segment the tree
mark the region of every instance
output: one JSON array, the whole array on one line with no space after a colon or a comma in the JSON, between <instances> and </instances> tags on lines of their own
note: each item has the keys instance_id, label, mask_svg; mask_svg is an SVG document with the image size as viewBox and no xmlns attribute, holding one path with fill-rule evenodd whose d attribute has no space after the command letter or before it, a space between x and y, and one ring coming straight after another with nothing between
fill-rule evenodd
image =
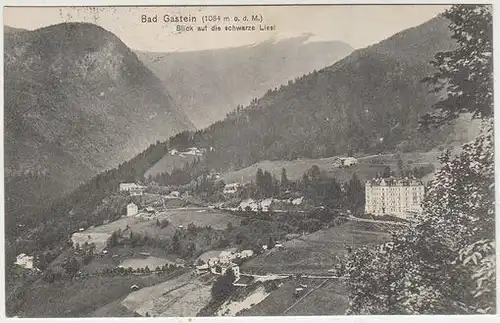
<instances>
[{"instance_id":1,"label":"tree","mask_svg":"<svg viewBox=\"0 0 500 323\"><path fill-rule=\"evenodd\" d=\"M495 313L495 274L494 225L495 221L493 128L490 78L492 73L489 61L484 59L485 47L491 46L491 40L483 39L491 36L491 10L484 6L454 5L445 14L451 21L451 29L460 46L452 52L438 54L438 60L442 59L439 70L432 79L436 80L447 79L449 86L441 88L450 94L437 105L441 110L441 116L433 121L437 126L465 112L472 112L475 117L483 118L483 128L481 134L471 143L463 145L461 153L454 157L446 150L440 158L441 167L428 187L423 204L423 214L413 219L409 226L395 233L391 242L377 249L364 248L354 251L347 262L346 269L349 275L350 303L349 312L353 314L453 314Z\"/></svg>"},{"instance_id":2,"label":"tree","mask_svg":"<svg viewBox=\"0 0 500 323\"><path fill-rule=\"evenodd\" d=\"M221 276L217 279L212 287L211 293L213 298L219 301L225 300L230 296L234 289L233 283L235 279L233 270L229 269Z\"/></svg>"},{"instance_id":3,"label":"tree","mask_svg":"<svg viewBox=\"0 0 500 323\"><path fill-rule=\"evenodd\" d=\"M275 242L273 237L271 235L268 240L268 249L272 249L275 245Z\"/></svg>"},{"instance_id":4,"label":"tree","mask_svg":"<svg viewBox=\"0 0 500 323\"><path fill-rule=\"evenodd\" d=\"M390 178L392 174L390 166L386 166L384 169L382 176L382 178Z\"/></svg>"},{"instance_id":5,"label":"tree","mask_svg":"<svg viewBox=\"0 0 500 323\"><path fill-rule=\"evenodd\" d=\"M347 201L347 206L355 213L362 209L364 206L364 197L365 199L364 189L355 171L351 179L348 184L346 195Z\"/></svg>"},{"instance_id":6,"label":"tree","mask_svg":"<svg viewBox=\"0 0 500 323\"><path fill-rule=\"evenodd\" d=\"M263 176L264 181L262 189L265 197L272 196L273 194L273 181L271 173L267 171L264 172L264 178Z\"/></svg>"},{"instance_id":7,"label":"tree","mask_svg":"<svg viewBox=\"0 0 500 323\"><path fill-rule=\"evenodd\" d=\"M438 72L422 80L432 86L434 92L446 92L446 99L440 101L433 105L435 112L424 115L421 121L422 128L427 129L431 126L438 126L448 123L457 118L460 114L471 113L474 118L493 118L493 63L492 40L493 27L492 22L492 5L455 5L442 15L452 21L450 27L453 34L452 38L456 40L459 46L454 50L446 52L438 52L432 64L438 68Z\"/></svg>"},{"instance_id":8,"label":"tree","mask_svg":"<svg viewBox=\"0 0 500 323\"><path fill-rule=\"evenodd\" d=\"M78 261L73 257L69 257L71 258L67 258L63 263L62 266L65 270L67 274L71 277L75 275L78 271L79 270L79 266Z\"/></svg>"},{"instance_id":9,"label":"tree","mask_svg":"<svg viewBox=\"0 0 500 323\"><path fill-rule=\"evenodd\" d=\"M180 243L180 231L178 230L176 230L172 239L172 251L175 253L179 253L180 251L181 246Z\"/></svg>"},{"instance_id":10,"label":"tree","mask_svg":"<svg viewBox=\"0 0 500 323\"><path fill-rule=\"evenodd\" d=\"M288 187L288 179L287 175L286 170L285 168L282 168L281 173L281 178L280 182L281 188L282 190L286 190Z\"/></svg>"},{"instance_id":11,"label":"tree","mask_svg":"<svg viewBox=\"0 0 500 323\"><path fill-rule=\"evenodd\" d=\"M312 165L308 173L312 185L314 185L318 183L320 179L321 175L321 173L320 168L316 165Z\"/></svg>"},{"instance_id":12,"label":"tree","mask_svg":"<svg viewBox=\"0 0 500 323\"><path fill-rule=\"evenodd\" d=\"M265 186L264 182L265 182L263 170L259 168L256 173L256 185L258 189L258 195L260 195L264 192L262 192L264 186Z\"/></svg>"},{"instance_id":13,"label":"tree","mask_svg":"<svg viewBox=\"0 0 500 323\"><path fill-rule=\"evenodd\" d=\"M401 177L405 177L404 167L404 163L400 155L398 154L396 158L397 160L397 166L400 176Z\"/></svg>"}]
</instances>

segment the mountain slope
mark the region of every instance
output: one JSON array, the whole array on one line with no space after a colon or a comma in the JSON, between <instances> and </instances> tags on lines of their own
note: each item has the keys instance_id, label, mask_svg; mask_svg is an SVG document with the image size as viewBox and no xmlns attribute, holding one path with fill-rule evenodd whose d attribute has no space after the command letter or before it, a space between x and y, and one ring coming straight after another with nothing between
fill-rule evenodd
<instances>
[{"instance_id":1,"label":"mountain slope","mask_svg":"<svg viewBox=\"0 0 500 323\"><path fill-rule=\"evenodd\" d=\"M212 50L185 52L161 53L137 52L140 59L165 83L175 100L197 126L201 128L222 119L239 104L246 105L254 98L262 96L268 89L284 84L288 81L309 72L332 64L352 52L352 48L347 44L338 41L318 42L311 41L312 35L307 34L299 37L284 39L275 39L250 46ZM175 85L169 80L176 79Z\"/></svg>"},{"instance_id":2,"label":"mountain slope","mask_svg":"<svg viewBox=\"0 0 500 323\"><path fill-rule=\"evenodd\" d=\"M428 133L419 132L417 128L420 115L428 111L438 98L436 94L429 94L429 88L420 81L434 70L429 63L437 51L448 51L456 45L448 28L448 21L443 18L436 18L424 24L401 32L375 45L357 51L331 66L305 76L286 86L270 91L241 111L231 114L228 118L194 134L187 145L216 148L207 157L208 167L221 170L236 169L250 165L260 160L294 159L298 157L315 158L346 154L351 150L355 154L401 151L424 151L448 141L457 127L452 126ZM462 122L469 127L472 123Z\"/></svg>"},{"instance_id":3,"label":"mountain slope","mask_svg":"<svg viewBox=\"0 0 500 323\"><path fill-rule=\"evenodd\" d=\"M7 204L13 207L10 211L36 203L36 199L60 195L62 191L71 189L94 174L131 158L143 150L153 142L164 139L182 130L193 129L193 125L177 107L163 85L155 76L119 38L98 26L84 23L65 23L30 31L8 29L4 36L5 91L4 130L5 163ZM41 187L39 192L26 187Z\"/></svg>"}]
</instances>

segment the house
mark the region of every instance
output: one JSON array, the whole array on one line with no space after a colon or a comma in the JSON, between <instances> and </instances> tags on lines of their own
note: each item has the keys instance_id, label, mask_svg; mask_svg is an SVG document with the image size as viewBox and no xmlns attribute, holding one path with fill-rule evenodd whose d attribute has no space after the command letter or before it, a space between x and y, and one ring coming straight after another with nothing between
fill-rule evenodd
<instances>
[{"instance_id":1,"label":"house","mask_svg":"<svg viewBox=\"0 0 500 323\"><path fill-rule=\"evenodd\" d=\"M181 268L185 267L185 263L186 263L184 259L178 258L175 261L175 266L177 267L181 267Z\"/></svg>"},{"instance_id":2,"label":"house","mask_svg":"<svg viewBox=\"0 0 500 323\"><path fill-rule=\"evenodd\" d=\"M122 192L130 192L128 193L132 196L136 196L143 195L143 194L145 187L137 184L135 183L120 183L119 187L119 191Z\"/></svg>"},{"instance_id":3,"label":"house","mask_svg":"<svg viewBox=\"0 0 500 323\"><path fill-rule=\"evenodd\" d=\"M253 250L242 250L240 253L240 257L243 258L247 258L252 257L254 253Z\"/></svg>"},{"instance_id":4,"label":"house","mask_svg":"<svg viewBox=\"0 0 500 323\"><path fill-rule=\"evenodd\" d=\"M210 269L208 264L204 264L202 265L196 266L196 274L199 275L203 274L208 272L209 270Z\"/></svg>"},{"instance_id":5,"label":"house","mask_svg":"<svg viewBox=\"0 0 500 323\"><path fill-rule=\"evenodd\" d=\"M137 205L133 203L129 203L127 206L127 216L132 216L137 214L138 212L138 207Z\"/></svg>"},{"instance_id":6,"label":"house","mask_svg":"<svg viewBox=\"0 0 500 323\"><path fill-rule=\"evenodd\" d=\"M350 167L354 166L358 164L358 160L356 158L352 157L347 157L342 160L344 168L345 167Z\"/></svg>"},{"instance_id":7,"label":"house","mask_svg":"<svg viewBox=\"0 0 500 323\"><path fill-rule=\"evenodd\" d=\"M210 269L213 274L220 275L225 275L227 271L228 270L232 270L235 277L235 281L238 281L240 277L240 273L239 266L233 263L228 263L226 264L221 264L211 267Z\"/></svg>"},{"instance_id":8,"label":"house","mask_svg":"<svg viewBox=\"0 0 500 323\"><path fill-rule=\"evenodd\" d=\"M304 197L298 197L300 198L296 198L292 200L292 204L294 205L298 205L302 204L302 203L304 199Z\"/></svg>"},{"instance_id":9,"label":"house","mask_svg":"<svg viewBox=\"0 0 500 323\"><path fill-rule=\"evenodd\" d=\"M173 191L169 193L167 197L172 198L179 198L180 196L180 192L178 191Z\"/></svg>"},{"instance_id":10,"label":"house","mask_svg":"<svg viewBox=\"0 0 500 323\"><path fill-rule=\"evenodd\" d=\"M123 191L129 192L131 188L135 187L138 185L134 183L120 183L119 186L119 191L121 192L125 192Z\"/></svg>"},{"instance_id":11,"label":"house","mask_svg":"<svg viewBox=\"0 0 500 323\"><path fill-rule=\"evenodd\" d=\"M226 184L223 190L223 194L229 195L232 194L236 194L241 187L241 184L239 183L232 183L230 184Z\"/></svg>"},{"instance_id":12,"label":"house","mask_svg":"<svg viewBox=\"0 0 500 323\"><path fill-rule=\"evenodd\" d=\"M422 212L422 204L424 196L424 185L422 181L414 179L388 178L379 178L365 182L365 213L376 215L391 215L402 218L406 218L411 214L417 214Z\"/></svg>"},{"instance_id":13,"label":"house","mask_svg":"<svg viewBox=\"0 0 500 323\"><path fill-rule=\"evenodd\" d=\"M33 266L34 258L33 256L29 256L24 253L20 253L16 258L15 264L23 268L29 269L33 269L34 268Z\"/></svg>"},{"instance_id":14,"label":"house","mask_svg":"<svg viewBox=\"0 0 500 323\"><path fill-rule=\"evenodd\" d=\"M358 164L358 160L356 158L352 157L338 157L333 159L332 164L335 167L341 168L344 167L350 167L354 166Z\"/></svg>"},{"instance_id":15,"label":"house","mask_svg":"<svg viewBox=\"0 0 500 323\"><path fill-rule=\"evenodd\" d=\"M304 289L305 288L299 287L297 287L296 289L295 287L294 296L297 296L303 293Z\"/></svg>"}]
</instances>

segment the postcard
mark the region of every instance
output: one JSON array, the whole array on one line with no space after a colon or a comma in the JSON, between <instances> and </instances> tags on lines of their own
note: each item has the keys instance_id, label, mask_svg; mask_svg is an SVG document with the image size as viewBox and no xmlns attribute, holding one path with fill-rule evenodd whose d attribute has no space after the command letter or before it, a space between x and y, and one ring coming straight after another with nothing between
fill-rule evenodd
<instances>
[{"instance_id":1,"label":"postcard","mask_svg":"<svg viewBox=\"0 0 500 323\"><path fill-rule=\"evenodd\" d=\"M178 317L408 315L481 315L496 314L495 179L493 119L493 10L490 4L449 4L213 5L139 6L4 6L4 94L3 127L5 203L5 304L7 317L29 318Z\"/></svg>"}]
</instances>

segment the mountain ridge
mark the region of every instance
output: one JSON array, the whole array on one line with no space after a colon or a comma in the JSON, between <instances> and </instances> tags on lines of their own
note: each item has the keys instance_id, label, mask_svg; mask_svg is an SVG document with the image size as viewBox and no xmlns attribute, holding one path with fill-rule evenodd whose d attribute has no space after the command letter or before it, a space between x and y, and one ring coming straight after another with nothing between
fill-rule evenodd
<instances>
[{"instance_id":1,"label":"mountain ridge","mask_svg":"<svg viewBox=\"0 0 500 323\"><path fill-rule=\"evenodd\" d=\"M114 34L97 25L86 23L62 23L30 31L6 32L4 36L5 47L4 58L4 86L5 94L4 127L5 167L7 202L13 211L25 204L36 204L36 200L57 196L75 187L103 170L111 168L135 156L155 141L163 140L180 131L194 129L193 125L175 104L171 96L153 73L142 64L134 53ZM23 175L40 184L40 192L31 192L21 185ZM52 184L43 189L44 182Z\"/></svg>"},{"instance_id":2,"label":"mountain ridge","mask_svg":"<svg viewBox=\"0 0 500 323\"><path fill-rule=\"evenodd\" d=\"M224 118L228 112L240 105L248 104L251 100L264 94L268 89L284 84L289 80L316 69L323 68L350 53L353 49L349 45L339 41L314 42L306 43L311 35L302 35L297 37L282 39L278 41L271 39L263 42L237 47L165 53L155 52L136 51L140 59L162 80L176 79L177 83L169 87L174 98L199 129Z\"/></svg>"}]
</instances>

